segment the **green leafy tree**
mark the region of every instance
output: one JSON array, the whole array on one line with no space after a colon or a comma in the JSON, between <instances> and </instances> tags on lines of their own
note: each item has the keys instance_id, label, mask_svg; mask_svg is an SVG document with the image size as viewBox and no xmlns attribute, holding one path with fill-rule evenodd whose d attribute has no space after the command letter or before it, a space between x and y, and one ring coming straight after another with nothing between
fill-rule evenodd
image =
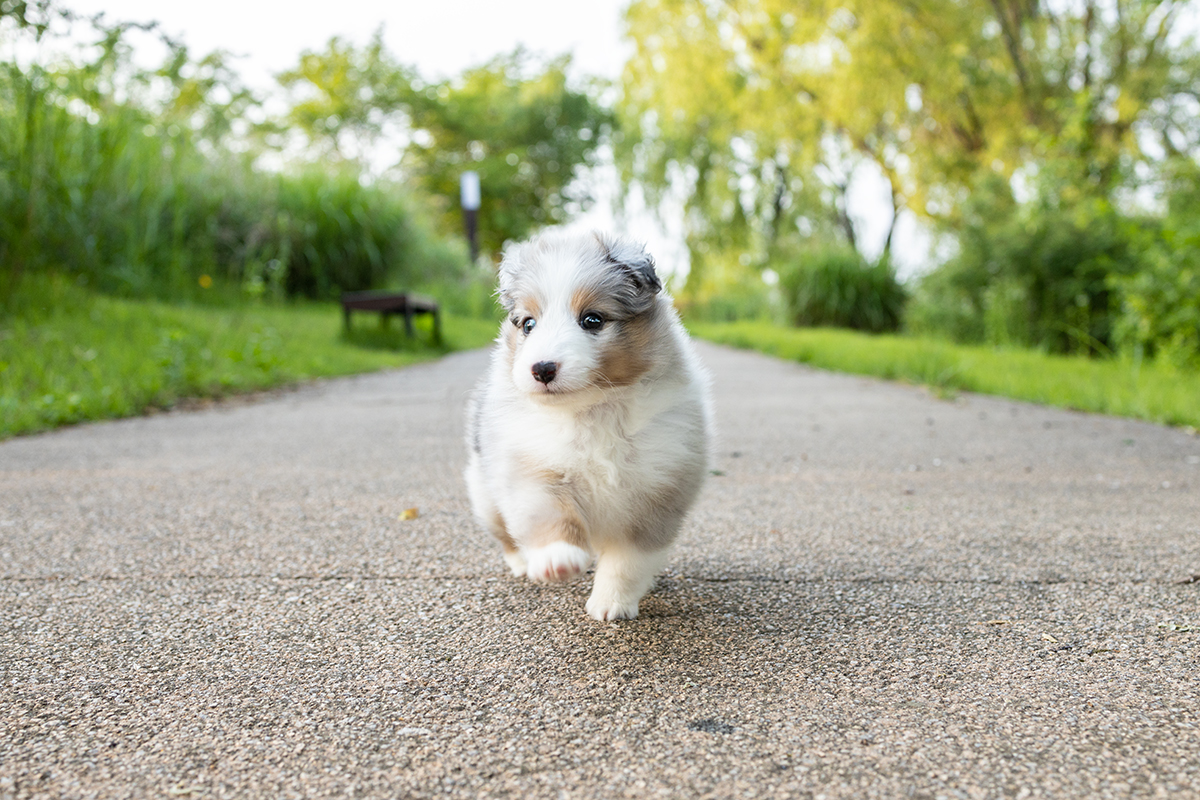
<instances>
[{"instance_id":1,"label":"green leafy tree","mask_svg":"<svg viewBox=\"0 0 1200 800\"><path fill-rule=\"evenodd\" d=\"M285 136L292 131L300 131L319 154L342 160L360 160L381 134L386 123L406 110L415 73L397 62L385 48L380 28L365 47L357 47L334 36L321 52L305 51L294 69L278 74L277 81L289 92L290 108L274 133Z\"/></svg>"},{"instance_id":2,"label":"green leafy tree","mask_svg":"<svg viewBox=\"0 0 1200 800\"><path fill-rule=\"evenodd\" d=\"M194 60L186 46L172 42L167 59L152 76L169 87L159 104L158 120L169 129L172 125L192 132L198 139L214 145L225 142L231 136L243 137L250 132L248 117L251 110L261 106L261 100L242 83L240 77L229 63L229 55L223 51L216 51Z\"/></svg>"},{"instance_id":3,"label":"green leafy tree","mask_svg":"<svg viewBox=\"0 0 1200 800\"><path fill-rule=\"evenodd\" d=\"M446 230L462 230L461 214L458 208L459 180L465 170L479 173L482 199L478 222L481 248L498 255L506 241L526 238L536 227L561 223L592 202L585 187L577 180L582 170L596 163L598 147L611 135L612 115L585 89L572 88L567 75L570 59L565 56L541 65L520 49L448 81L426 85L413 95L409 112L413 139L401 162L437 206Z\"/></svg>"},{"instance_id":4,"label":"green leafy tree","mask_svg":"<svg viewBox=\"0 0 1200 800\"><path fill-rule=\"evenodd\" d=\"M389 127L403 145L399 167L401 176L422 188L447 234L463 230L458 202L461 172L472 169L480 175L482 198L479 220L480 243L484 251L498 255L505 241L524 238L536 227L564 222L591 201L579 174L596 163L598 147L611 135L612 114L596 101L594 87L574 88L568 79L569 56L542 63L520 50L463 73L450 81L424 83L412 69L400 65L385 49L379 32L361 49L334 37L322 53L305 52L296 68L277 77L290 94L292 107L276 125L274 143L282 147L289 131L300 130L319 155L360 162Z\"/></svg>"},{"instance_id":5,"label":"green leafy tree","mask_svg":"<svg viewBox=\"0 0 1200 800\"><path fill-rule=\"evenodd\" d=\"M797 4L783 0L640 0L630 5L625 22L635 51L625 69L622 110L630 136L620 154L626 175L657 192L682 188L687 197L687 225L694 266L689 285L711 282L715 265L737 275L737 263L767 264L791 236L829 236L862 248L845 203L853 171L868 164L888 181L895 220L900 209L956 225L970 191L988 174L1024 182L1047 195L1039 201L1052 206L1086 205L1097 199L1113 204L1142 181L1156 180L1165 154L1196 153L1200 130L1194 105L1200 64L1195 39L1179 23L1190 3L1179 0L1090 0L1072 5L1023 0L850 0Z\"/></svg>"}]
</instances>

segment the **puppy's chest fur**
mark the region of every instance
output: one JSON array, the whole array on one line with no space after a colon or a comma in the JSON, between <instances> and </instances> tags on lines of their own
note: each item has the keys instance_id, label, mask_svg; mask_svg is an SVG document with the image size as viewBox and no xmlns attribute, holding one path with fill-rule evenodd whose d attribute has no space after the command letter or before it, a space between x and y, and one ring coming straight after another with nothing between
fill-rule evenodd
<instances>
[{"instance_id":1,"label":"puppy's chest fur","mask_svg":"<svg viewBox=\"0 0 1200 800\"><path fill-rule=\"evenodd\" d=\"M628 492L655 480L654 465L648 457L656 439L647 410L632 403L606 403L577 412L561 411L554 409L531 409L527 421L529 434L518 445L520 466L534 474L522 476L570 488L577 501L585 502L589 499L600 501L614 494Z\"/></svg>"}]
</instances>

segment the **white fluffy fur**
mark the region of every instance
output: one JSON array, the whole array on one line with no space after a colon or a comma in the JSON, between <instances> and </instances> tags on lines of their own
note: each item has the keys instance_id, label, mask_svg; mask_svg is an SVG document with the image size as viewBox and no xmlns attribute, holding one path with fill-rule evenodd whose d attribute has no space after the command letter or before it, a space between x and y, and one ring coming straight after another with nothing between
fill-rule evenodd
<instances>
[{"instance_id":1,"label":"white fluffy fur","mask_svg":"<svg viewBox=\"0 0 1200 800\"><path fill-rule=\"evenodd\" d=\"M634 618L641 598L666 560L669 548L706 475L710 422L707 379L668 297L661 290L650 258L639 245L607 236L551 233L508 252L500 269L500 297L509 314L498 339L488 371L473 396L469 412L467 484L475 516L501 541L511 572L538 582L562 581L583 573L596 558L595 586L585 609L597 621ZM558 371L548 384L535 379L534 364L553 361ZM585 330L581 321L591 309L601 314L605 324L598 330ZM528 335L523 330L528 319L534 320Z\"/></svg>"}]
</instances>

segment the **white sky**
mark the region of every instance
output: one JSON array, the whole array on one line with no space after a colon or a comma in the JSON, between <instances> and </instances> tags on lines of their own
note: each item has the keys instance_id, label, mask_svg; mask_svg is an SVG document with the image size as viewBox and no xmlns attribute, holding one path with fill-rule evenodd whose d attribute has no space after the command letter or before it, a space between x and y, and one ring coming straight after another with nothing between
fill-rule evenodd
<instances>
[{"instance_id":1,"label":"white sky","mask_svg":"<svg viewBox=\"0 0 1200 800\"><path fill-rule=\"evenodd\" d=\"M232 62L248 85L263 92L274 87L273 75L295 66L302 50L321 50L330 38L336 35L361 46L381 24L387 49L403 64L414 66L427 79L444 79L522 45L534 53L549 56L572 52L577 73L617 79L630 49L621 39L621 15L630 0L394 0L339 0L335 4L270 0L206 0L64 0L64 5L80 14L105 13L109 21L158 21L167 34L187 44L194 58L220 48L238 57ZM615 218L603 196L595 208L575 225L608 228L646 242L664 272L684 272L688 263L678 208L665 214L665 223L643 209L631 208L622 218ZM851 197L851 212L864 223L863 241L882 240L890 214L880 198L883 187L882 178L863 177ZM902 219L894 251L901 274L911 274L924 259L925 246L914 246L921 237L910 219ZM615 179L611 172L597 177L615 193Z\"/></svg>"},{"instance_id":2,"label":"white sky","mask_svg":"<svg viewBox=\"0 0 1200 800\"><path fill-rule=\"evenodd\" d=\"M401 63L416 65L423 76L435 79L450 76L524 43L532 51L552 56L571 51L581 71L617 78L626 53L619 39L620 14L628 0L593 0L577 3L549 0L394 0L339 0L335 4L268 0L208 0L204 3L155 0L65 0L66 6L82 14L106 13L110 20L158 21L167 33L184 41L197 56L219 48L241 56L239 72L254 86L269 87L271 75L296 65L301 50L320 50L333 35L363 45L381 24L386 45Z\"/></svg>"}]
</instances>

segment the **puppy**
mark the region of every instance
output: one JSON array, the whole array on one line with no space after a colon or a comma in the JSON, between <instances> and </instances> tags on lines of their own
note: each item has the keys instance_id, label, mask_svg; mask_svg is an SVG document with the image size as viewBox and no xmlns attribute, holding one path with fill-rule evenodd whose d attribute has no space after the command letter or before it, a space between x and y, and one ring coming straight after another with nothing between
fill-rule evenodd
<instances>
[{"instance_id":1,"label":"puppy","mask_svg":"<svg viewBox=\"0 0 1200 800\"><path fill-rule=\"evenodd\" d=\"M594 587L585 610L598 621L634 618L702 484L707 468L711 421L706 375L643 246L599 233L579 235L551 232L507 252L499 269L499 298L509 317L500 330L489 369L469 403L467 429L469 460L465 476L475 517L499 540L512 573L540 583L566 581L584 572L596 560Z\"/></svg>"}]
</instances>

